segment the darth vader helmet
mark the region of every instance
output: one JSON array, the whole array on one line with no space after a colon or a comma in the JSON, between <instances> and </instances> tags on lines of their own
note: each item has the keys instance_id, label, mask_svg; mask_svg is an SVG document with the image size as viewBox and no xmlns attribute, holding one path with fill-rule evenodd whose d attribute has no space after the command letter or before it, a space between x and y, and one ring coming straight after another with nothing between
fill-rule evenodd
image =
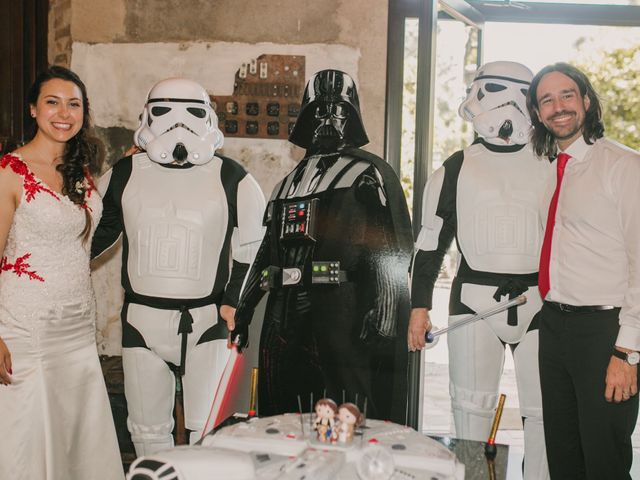
<instances>
[{"instance_id":1,"label":"darth vader helmet","mask_svg":"<svg viewBox=\"0 0 640 480\"><path fill-rule=\"evenodd\" d=\"M199 84L190 80L181 78L170 78L158 82L150 91L141 118L141 123L134 135L134 141L137 146L146 151L152 161L162 164L176 162L180 164L188 162L195 165L201 165L210 161L219 147L223 145L223 134L218 128L218 119L212 107L206 90Z\"/></svg>"},{"instance_id":2,"label":"darth vader helmet","mask_svg":"<svg viewBox=\"0 0 640 480\"><path fill-rule=\"evenodd\" d=\"M498 61L488 63L480 67L468 91L467 97L459 107L459 114L464 120L472 121L475 131L491 143L497 143L506 142L516 144L524 144L528 142L531 124L526 105L526 97L533 74L528 68L519 63L507 61Z\"/></svg>"},{"instance_id":3,"label":"darth vader helmet","mask_svg":"<svg viewBox=\"0 0 640 480\"><path fill-rule=\"evenodd\" d=\"M299 115L289 137L289 141L306 149L314 148L323 151L336 151L346 147L359 147L369 142L362 122L356 85L349 75L341 71L328 69L320 71L313 75L307 84L304 93Z\"/></svg>"}]
</instances>

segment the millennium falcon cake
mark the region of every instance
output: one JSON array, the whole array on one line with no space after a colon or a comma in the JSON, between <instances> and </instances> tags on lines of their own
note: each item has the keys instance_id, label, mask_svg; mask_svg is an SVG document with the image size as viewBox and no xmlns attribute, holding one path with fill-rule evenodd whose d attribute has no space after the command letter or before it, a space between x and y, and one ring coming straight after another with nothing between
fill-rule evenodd
<instances>
[{"instance_id":1,"label":"millennium falcon cake","mask_svg":"<svg viewBox=\"0 0 640 480\"><path fill-rule=\"evenodd\" d=\"M200 445L178 447L137 459L132 465L127 480L294 480L407 480L416 479L439 480L464 480L464 467L446 447L408 427L389 422L367 419L365 424L357 428L350 443L321 442L313 428L313 417L309 414L286 414L271 417L257 418L225 427L204 438Z\"/></svg>"}]
</instances>

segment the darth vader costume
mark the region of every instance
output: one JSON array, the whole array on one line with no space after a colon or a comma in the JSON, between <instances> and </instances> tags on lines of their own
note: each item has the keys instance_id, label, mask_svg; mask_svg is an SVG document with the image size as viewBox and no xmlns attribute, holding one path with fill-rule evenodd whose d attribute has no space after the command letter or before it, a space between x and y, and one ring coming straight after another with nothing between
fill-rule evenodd
<instances>
[{"instance_id":1,"label":"darth vader costume","mask_svg":"<svg viewBox=\"0 0 640 480\"><path fill-rule=\"evenodd\" d=\"M548 474L542 419L542 409L538 363L538 330L534 315L540 310L541 300L537 290L537 274L542 236L540 216L544 211L542 198L547 179L552 170L548 162L536 157L528 145L530 125L526 107L526 94L533 75L529 69L515 62L497 61L480 67L459 110L464 119L473 122L475 131L481 136L470 146L454 154L428 179L423 198L422 228L417 240L412 275L412 308L431 310L435 283L447 249L455 238L460 254L456 274L452 284L449 306L450 324L470 314L485 310L499 302L523 294L527 295L527 303L448 333L450 391L456 434L460 438L484 441L489 437L507 345L512 349L514 359L521 415L524 423L525 457L524 480L545 480Z\"/></svg>"},{"instance_id":2,"label":"darth vader costume","mask_svg":"<svg viewBox=\"0 0 640 480\"><path fill-rule=\"evenodd\" d=\"M266 233L248 277L236 314L236 327L231 337L242 346L246 341L246 331L256 305L267 289L269 296L260 342L259 415L274 415L299 409L298 396L302 399L302 410L308 410L309 399L324 396L339 400L343 398L366 406L369 417L405 422L407 349L404 336L409 309L407 273L412 249L412 236L407 206L398 178L386 162L358 148L368 142L361 118L356 85L347 74L332 69L315 73L306 86L299 116L289 138L291 142L308 150L299 165L276 186L268 203L264 221Z\"/></svg>"},{"instance_id":3,"label":"darth vader costume","mask_svg":"<svg viewBox=\"0 0 640 480\"><path fill-rule=\"evenodd\" d=\"M207 419L212 393L216 389L229 355L226 323L219 316L220 306L236 307L241 286L263 236L261 221L265 203L263 194L256 181L237 162L214 153L222 145L223 137L217 127L218 121L203 87L187 79L171 78L157 83L149 92L139 127L134 136L135 144L145 151L122 159L100 179L99 188L103 197L104 211L92 243L92 256L97 256L123 235L122 283L125 295L121 316L123 328L122 349L125 390L129 415L127 422L137 455L147 455L172 446L174 393L183 393L185 428L192 431L192 441L196 440Z\"/></svg>"}]
</instances>

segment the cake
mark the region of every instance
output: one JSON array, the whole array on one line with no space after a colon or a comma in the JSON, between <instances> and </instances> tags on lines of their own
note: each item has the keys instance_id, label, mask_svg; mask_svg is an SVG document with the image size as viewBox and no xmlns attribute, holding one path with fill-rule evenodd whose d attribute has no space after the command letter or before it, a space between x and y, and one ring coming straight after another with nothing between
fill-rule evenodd
<instances>
[{"instance_id":1,"label":"cake","mask_svg":"<svg viewBox=\"0 0 640 480\"><path fill-rule=\"evenodd\" d=\"M310 414L285 414L271 417L249 419L248 421L224 427L203 439L200 445L178 447L137 459L131 467L126 480L276 480L386 480L391 479L464 480L464 467L446 447L408 427L389 422L367 419L365 424L357 429L350 443L321 443L312 429L313 420Z\"/></svg>"}]
</instances>

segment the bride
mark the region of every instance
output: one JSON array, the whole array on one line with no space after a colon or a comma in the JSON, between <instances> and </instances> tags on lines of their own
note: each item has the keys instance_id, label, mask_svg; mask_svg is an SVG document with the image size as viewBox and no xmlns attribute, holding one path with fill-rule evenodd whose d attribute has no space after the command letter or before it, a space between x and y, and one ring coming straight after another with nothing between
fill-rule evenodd
<instances>
[{"instance_id":1,"label":"bride","mask_svg":"<svg viewBox=\"0 0 640 480\"><path fill-rule=\"evenodd\" d=\"M0 431L3 437L0 452L0 478L18 480L122 480L124 476L111 412L95 344L95 297L91 286L88 251L92 234L102 212L101 200L94 188L89 168L96 155L88 142L89 108L85 86L75 74L66 68L53 66L39 76L29 91L28 100L34 131L28 144L0 158Z\"/></svg>"}]
</instances>

